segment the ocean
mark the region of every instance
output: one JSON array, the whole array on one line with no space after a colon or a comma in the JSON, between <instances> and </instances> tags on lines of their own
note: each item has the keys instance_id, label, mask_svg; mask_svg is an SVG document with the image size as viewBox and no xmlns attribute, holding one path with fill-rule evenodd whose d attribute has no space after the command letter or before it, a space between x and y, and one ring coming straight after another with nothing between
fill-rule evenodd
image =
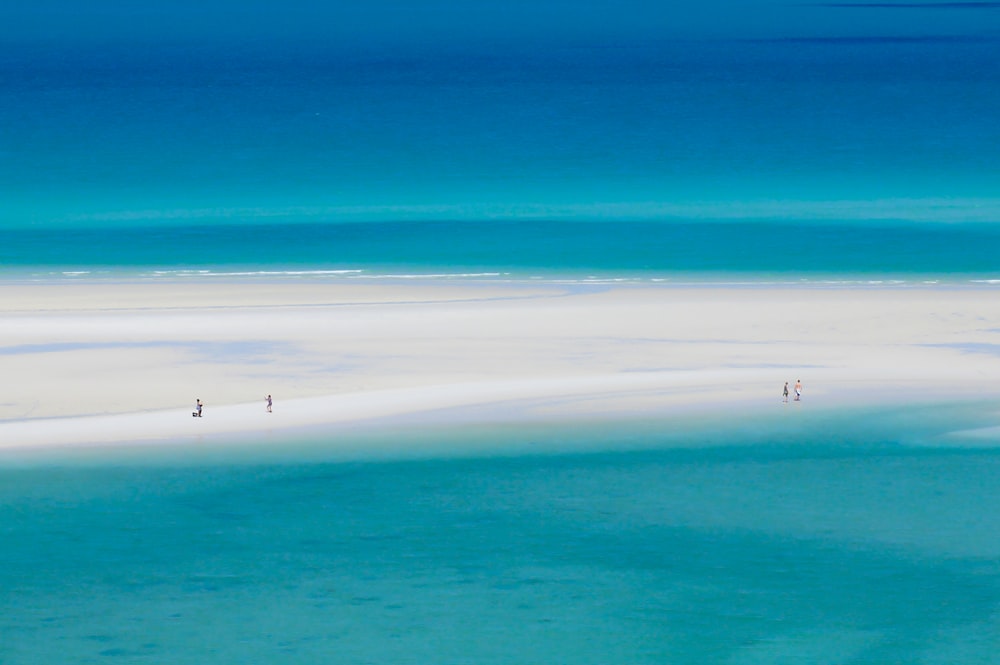
<instances>
[{"instance_id":1,"label":"ocean","mask_svg":"<svg viewBox=\"0 0 1000 665\"><path fill-rule=\"evenodd\" d=\"M518 39L371 42L222 35L215 39L169 34L100 39L45 36L14 38L0 54L0 277L90 276L127 272L161 276L224 272L358 277L466 275L523 278L725 280L996 280L1000 221L998 130L1000 95L996 34L973 26L946 35L944 16L976 16L976 10L925 10L916 26L887 22L871 34L816 35L815 26L714 36ZM812 7L828 18L865 15L865 9Z\"/></svg>"},{"instance_id":2,"label":"ocean","mask_svg":"<svg viewBox=\"0 0 1000 665\"><path fill-rule=\"evenodd\" d=\"M215 278L361 280L398 279L613 281L689 283L890 284L909 285L935 283L989 286L1000 284L1000 224L970 223L810 223L743 221L604 221L576 222L564 220L500 221L410 221L400 222L354 222L266 225L142 226L119 228L19 229L7 231L0 252L1 278L32 281L117 278L198 280Z\"/></svg>"},{"instance_id":3,"label":"ocean","mask_svg":"<svg viewBox=\"0 0 1000 665\"><path fill-rule=\"evenodd\" d=\"M180 36L92 42L69 38L11 42L0 53L0 229L174 226L257 223L275 227L302 222L585 219L782 219L796 221L1000 221L997 117L1000 112L1000 76L994 63L999 38L985 28L959 36L935 35L933 22L922 37L894 35L891 23L882 36L833 38L781 36L619 41L573 40L377 45L349 48L331 40L182 40Z\"/></svg>"},{"instance_id":4,"label":"ocean","mask_svg":"<svg viewBox=\"0 0 1000 665\"><path fill-rule=\"evenodd\" d=\"M989 299L1000 282L1000 68L995 3L706 3L710 9L513 2L499 11L440 1L401 16L398 2L321 9L293 0L277 10L265 2L146 3L128 10L111 1L42 0L0 10L0 245L0 286L43 281L116 280L527 280L640 282L978 288ZM822 412L804 405L750 422L620 422L382 432L378 438L245 441L195 448L173 446L0 454L0 663L942 663L996 663L1000 633L1000 535L995 441L957 438L952 431L997 423L993 404Z\"/></svg>"},{"instance_id":5,"label":"ocean","mask_svg":"<svg viewBox=\"0 0 1000 665\"><path fill-rule=\"evenodd\" d=\"M4 663L73 662L516 663L992 662L995 658L1000 587L1000 525L995 510L1000 457L994 444L954 438L950 426L989 421L982 404L958 408L782 412L739 423L621 422L596 428L569 425L481 430L464 427L423 432L438 445L408 449L414 432L372 435L351 452L320 436L304 441L179 450L173 447L5 455L0 473L0 612Z\"/></svg>"}]
</instances>

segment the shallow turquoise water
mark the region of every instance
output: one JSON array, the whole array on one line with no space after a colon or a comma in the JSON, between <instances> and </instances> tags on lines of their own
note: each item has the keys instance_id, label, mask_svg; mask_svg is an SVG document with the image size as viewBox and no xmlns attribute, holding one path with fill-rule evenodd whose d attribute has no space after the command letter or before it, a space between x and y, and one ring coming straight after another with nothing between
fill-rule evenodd
<instances>
[{"instance_id":1,"label":"shallow turquoise water","mask_svg":"<svg viewBox=\"0 0 1000 665\"><path fill-rule=\"evenodd\" d=\"M1000 633L1000 515L990 508L1000 499L998 448L965 448L945 434L951 426L988 423L983 410L904 410L870 412L850 419L834 413L761 419L738 427L667 430L607 428L585 437L571 427L507 431L473 455L458 454L463 437L490 436L467 428L440 434L443 446L425 456L344 454L320 438L282 450L231 447L172 456L169 450L26 459L7 455L0 470L0 658L4 663L77 662L528 663L993 662ZM579 437L585 453L567 449Z\"/></svg>"},{"instance_id":2,"label":"shallow turquoise water","mask_svg":"<svg viewBox=\"0 0 1000 665\"><path fill-rule=\"evenodd\" d=\"M495 221L457 221L361 222L266 225L259 222L223 225L143 226L116 229L90 225L71 229L18 229L6 231L0 251L0 278L57 279L136 277L143 279L285 279L367 280L392 278L563 279L772 282L827 282L845 284L871 281L983 283L1000 283L995 257L1000 249L1000 225L980 223L956 224L907 224L870 220L847 223L752 221L569 221L563 220Z\"/></svg>"}]
</instances>

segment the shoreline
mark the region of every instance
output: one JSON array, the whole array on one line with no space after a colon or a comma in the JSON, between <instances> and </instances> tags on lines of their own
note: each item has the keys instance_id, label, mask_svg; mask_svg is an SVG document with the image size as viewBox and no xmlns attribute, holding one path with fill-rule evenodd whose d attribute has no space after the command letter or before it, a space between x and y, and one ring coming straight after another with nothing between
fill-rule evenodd
<instances>
[{"instance_id":1,"label":"shoreline","mask_svg":"<svg viewBox=\"0 0 1000 665\"><path fill-rule=\"evenodd\" d=\"M782 382L804 380L803 406L845 406L990 398L1000 392L1000 308L979 289L935 286L801 289L795 286L742 287L609 284L592 287L543 282L520 283L411 281L406 283L280 282L159 282L98 280L68 284L0 284L4 335L0 353L10 388L0 403L0 449L115 444L245 434L265 428L273 434L308 428L334 428L439 413L452 420L464 409L486 411L498 420L656 417L725 407L726 413L780 406ZM190 417L196 396L206 403L203 419ZM274 414L264 411L266 394L274 394Z\"/></svg>"},{"instance_id":2,"label":"shoreline","mask_svg":"<svg viewBox=\"0 0 1000 665\"><path fill-rule=\"evenodd\" d=\"M225 285L316 284L351 286L423 284L434 285L494 285L508 286L549 284L559 286L595 287L624 285L681 288L797 288L808 289L851 288L932 288L992 290L1000 287L1000 276L992 273L971 272L967 273L913 272L892 273L811 271L805 272L698 270L687 272L683 271L547 269L476 267L429 269L425 266L399 266L380 269L336 266L307 268L299 266L275 267L264 269L243 266L218 265L204 268L160 268L152 266L82 268L50 266L45 269L9 267L0 276L0 286L33 287L76 285L111 286L132 283L151 285L174 284L200 286L216 283Z\"/></svg>"},{"instance_id":3,"label":"shoreline","mask_svg":"<svg viewBox=\"0 0 1000 665\"><path fill-rule=\"evenodd\" d=\"M553 390L557 382L540 380L533 390L526 390L527 383L442 385L293 399L282 403L279 413L267 413L259 403L226 404L206 411L201 419L192 417L187 409L167 409L104 415L70 416L0 421L0 453L71 447L85 449L108 447L203 443L242 437L335 437L346 432L457 426L538 425L572 423L581 426L608 422L694 420L718 427L753 418L778 418L783 414L850 414L862 411L950 407L983 403L997 403L996 416L1000 422L1000 393L990 395L974 392L963 395L932 393L917 385L880 399L855 399L846 395L857 386L852 385L785 404L772 395L748 394L744 386L726 393L716 381L678 382L679 376L664 376L643 386L603 380L606 385ZM1000 438L1000 424L959 429L953 432L971 441L987 441ZM717 415L721 403L725 417Z\"/></svg>"}]
</instances>

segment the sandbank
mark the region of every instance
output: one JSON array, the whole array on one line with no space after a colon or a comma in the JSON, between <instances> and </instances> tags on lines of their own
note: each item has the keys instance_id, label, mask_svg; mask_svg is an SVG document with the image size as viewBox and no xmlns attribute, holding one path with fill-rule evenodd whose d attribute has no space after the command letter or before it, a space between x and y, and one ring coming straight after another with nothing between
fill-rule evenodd
<instances>
[{"instance_id":1,"label":"sandbank","mask_svg":"<svg viewBox=\"0 0 1000 665\"><path fill-rule=\"evenodd\" d=\"M496 420L636 417L712 410L716 419L745 410L991 398L1000 394L1000 301L993 287L923 285L862 287L677 285L648 283L592 284L587 283L317 280L98 280L0 284L0 355L6 391L0 402L0 448L108 444L196 439L245 432L281 432L391 419L414 414L452 419L467 410ZM782 405L781 386L803 381L803 402ZM206 403L203 418L191 417L196 397ZM274 397L273 414L264 409L268 393Z\"/></svg>"}]
</instances>

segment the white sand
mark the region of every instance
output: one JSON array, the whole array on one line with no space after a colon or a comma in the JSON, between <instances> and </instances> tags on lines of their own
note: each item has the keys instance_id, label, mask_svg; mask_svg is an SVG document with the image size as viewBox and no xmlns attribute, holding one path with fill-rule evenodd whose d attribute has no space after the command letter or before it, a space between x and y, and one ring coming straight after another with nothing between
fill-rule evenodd
<instances>
[{"instance_id":1,"label":"white sand","mask_svg":"<svg viewBox=\"0 0 1000 665\"><path fill-rule=\"evenodd\" d=\"M348 281L215 282L214 281L0 284L0 361L5 390L0 400L0 447L129 442L349 423L447 411L449 419L466 409L491 410L494 418L644 416L722 404L736 408L779 409L782 383L803 379L803 407L833 403L984 398L1000 393L1000 297L989 287L687 287L627 284L592 286L527 283L378 282ZM205 402L204 418L191 418L195 397ZM264 397L274 396L274 413L266 414Z\"/></svg>"}]
</instances>

